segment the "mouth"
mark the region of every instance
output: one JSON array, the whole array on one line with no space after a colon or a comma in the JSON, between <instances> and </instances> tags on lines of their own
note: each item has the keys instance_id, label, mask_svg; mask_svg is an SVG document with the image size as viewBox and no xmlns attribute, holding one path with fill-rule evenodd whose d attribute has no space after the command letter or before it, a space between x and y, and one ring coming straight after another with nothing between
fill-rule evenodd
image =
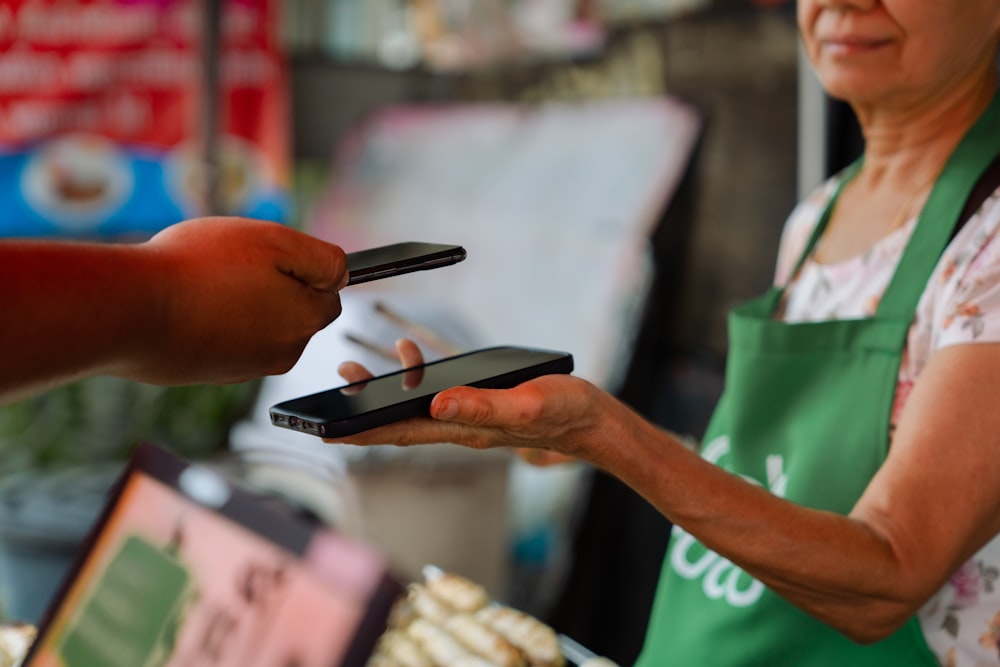
<instances>
[{"instance_id":1,"label":"mouth","mask_svg":"<svg viewBox=\"0 0 1000 667\"><path fill-rule=\"evenodd\" d=\"M890 45L893 40L848 36L841 37L827 37L819 40L820 47L823 52L834 56L850 56L870 54L880 50Z\"/></svg>"}]
</instances>

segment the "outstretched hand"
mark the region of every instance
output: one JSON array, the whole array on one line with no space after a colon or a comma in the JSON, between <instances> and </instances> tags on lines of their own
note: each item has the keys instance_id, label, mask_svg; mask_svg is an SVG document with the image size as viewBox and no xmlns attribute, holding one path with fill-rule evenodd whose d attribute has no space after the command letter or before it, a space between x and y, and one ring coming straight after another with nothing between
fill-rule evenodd
<instances>
[{"instance_id":1,"label":"outstretched hand","mask_svg":"<svg viewBox=\"0 0 1000 667\"><path fill-rule=\"evenodd\" d=\"M26 397L91 375L112 375L155 384L169 385L237 382L286 371L296 362L310 338L340 314L339 290L347 280L346 259L342 249L277 223L237 218L204 218L177 223L143 243L97 243L9 239L0 243L0 312L18 314L0 329L0 349L6 352L0 363L0 404Z\"/></svg>"},{"instance_id":2,"label":"outstretched hand","mask_svg":"<svg viewBox=\"0 0 1000 667\"><path fill-rule=\"evenodd\" d=\"M277 223L235 218L203 218L170 226L139 247L162 273L155 285L162 325L149 346L140 349L122 373L136 379L160 383L229 382L285 372L295 364L311 337L341 314L339 292L347 280L346 260L342 249Z\"/></svg>"},{"instance_id":3,"label":"outstretched hand","mask_svg":"<svg viewBox=\"0 0 1000 667\"><path fill-rule=\"evenodd\" d=\"M481 389L462 386L441 391L432 401L429 418L410 419L361 433L327 441L359 445L392 444L403 446L448 442L478 449L512 447L523 460L536 465L549 465L573 460L576 452L603 425L594 408L605 394L585 381L568 375L550 375L531 380L511 389ZM395 344L404 369L423 364L423 358L414 341L402 339ZM362 364L352 361L341 364L337 371L349 382L361 382L373 376Z\"/></svg>"}]
</instances>

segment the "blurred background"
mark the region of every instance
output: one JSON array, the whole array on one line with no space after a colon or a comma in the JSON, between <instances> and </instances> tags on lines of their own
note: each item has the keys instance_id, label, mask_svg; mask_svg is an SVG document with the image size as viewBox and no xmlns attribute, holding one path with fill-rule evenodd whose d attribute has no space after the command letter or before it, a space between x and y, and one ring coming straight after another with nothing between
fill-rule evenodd
<instances>
[{"instance_id":1,"label":"blurred background","mask_svg":"<svg viewBox=\"0 0 1000 667\"><path fill-rule=\"evenodd\" d=\"M288 224L353 250L403 240L460 243L470 252L462 265L348 290L343 317L317 336L292 372L246 385L163 389L97 377L0 410L0 617L37 620L100 505L109 482L139 441L158 442L189 458L212 460L259 492L279 497L313 519L376 543L406 579L429 563L479 580L498 598L530 612L597 652L625 664L638 654L669 524L615 479L581 464L535 470L503 452L467 452L442 444L413 451L340 449L269 426L266 408L277 401L339 384L335 365L348 357L388 371L394 364L372 351L419 327L430 328L457 350L509 343L566 350L577 358L577 373L608 389L663 427L698 439L721 389L727 309L768 286L783 222L799 196L858 153L857 133L844 109L824 97L801 60L792 1L783 0L4 0L0 16L0 236L136 241L180 220L204 214L246 215Z\"/></svg>"}]
</instances>

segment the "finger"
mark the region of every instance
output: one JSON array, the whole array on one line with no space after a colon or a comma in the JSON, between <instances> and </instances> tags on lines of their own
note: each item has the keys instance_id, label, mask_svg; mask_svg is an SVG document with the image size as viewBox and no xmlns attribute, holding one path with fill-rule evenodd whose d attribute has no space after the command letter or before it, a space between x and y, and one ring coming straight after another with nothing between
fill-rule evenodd
<instances>
[{"instance_id":1,"label":"finger","mask_svg":"<svg viewBox=\"0 0 1000 667\"><path fill-rule=\"evenodd\" d=\"M347 444L362 446L392 444L398 446L409 446L417 444L440 443L436 433L441 430L440 424L425 418L412 418L392 423L357 433L333 438L323 438L324 442L338 444ZM432 438L423 438L426 429L436 432Z\"/></svg>"},{"instance_id":2,"label":"finger","mask_svg":"<svg viewBox=\"0 0 1000 667\"><path fill-rule=\"evenodd\" d=\"M532 380L512 389L482 389L465 386L451 388L443 391L436 395L432 402L430 412L432 417L439 420L456 422L470 426L504 428L516 428L530 421L540 413L542 397L533 385Z\"/></svg>"},{"instance_id":3,"label":"finger","mask_svg":"<svg viewBox=\"0 0 1000 667\"><path fill-rule=\"evenodd\" d=\"M424 364L424 357L419 347L412 339L404 338L400 338L395 343L396 350L403 368L408 368Z\"/></svg>"},{"instance_id":4,"label":"finger","mask_svg":"<svg viewBox=\"0 0 1000 667\"><path fill-rule=\"evenodd\" d=\"M564 463L575 461L576 459L560 453L547 450L532 448L515 448L515 452L520 459L534 466L541 467L547 467Z\"/></svg>"},{"instance_id":5,"label":"finger","mask_svg":"<svg viewBox=\"0 0 1000 667\"><path fill-rule=\"evenodd\" d=\"M421 385L424 375L424 371L423 367L418 367L405 370L402 375L402 383L401 385L404 390L409 391L416 389Z\"/></svg>"},{"instance_id":6,"label":"finger","mask_svg":"<svg viewBox=\"0 0 1000 667\"><path fill-rule=\"evenodd\" d=\"M411 390L420 386L424 377L423 356L418 346L410 339L403 338L396 341L396 349L403 367L407 370L403 373L402 380L402 386L404 390Z\"/></svg>"},{"instance_id":7,"label":"finger","mask_svg":"<svg viewBox=\"0 0 1000 667\"><path fill-rule=\"evenodd\" d=\"M340 376L350 383L366 380L373 378L374 376L366 367L359 363L354 361L345 361L338 365L337 371Z\"/></svg>"},{"instance_id":8,"label":"finger","mask_svg":"<svg viewBox=\"0 0 1000 667\"><path fill-rule=\"evenodd\" d=\"M311 303L316 319L314 322L313 333L317 332L324 328L339 317L342 312L342 303L338 293L325 291L313 291Z\"/></svg>"},{"instance_id":9,"label":"finger","mask_svg":"<svg viewBox=\"0 0 1000 667\"><path fill-rule=\"evenodd\" d=\"M313 289L325 292L337 292L346 285L348 278L346 258L344 251L339 247L303 233L292 230L287 230L292 232L284 246L286 255L278 260L278 269Z\"/></svg>"},{"instance_id":10,"label":"finger","mask_svg":"<svg viewBox=\"0 0 1000 667\"><path fill-rule=\"evenodd\" d=\"M374 377L370 371L362 365L356 362L348 361L340 364L337 370L339 375L347 381L349 385L340 389L341 393L346 396L355 395L364 390L367 386L366 381Z\"/></svg>"},{"instance_id":11,"label":"finger","mask_svg":"<svg viewBox=\"0 0 1000 667\"><path fill-rule=\"evenodd\" d=\"M491 438L473 434L474 429L470 429L458 424L446 424L419 416L361 432L334 438L324 438L325 442L361 446L390 444L403 447L428 444L453 443L476 449L485 449L498 446Z\"/></svg>"}]
</instances>

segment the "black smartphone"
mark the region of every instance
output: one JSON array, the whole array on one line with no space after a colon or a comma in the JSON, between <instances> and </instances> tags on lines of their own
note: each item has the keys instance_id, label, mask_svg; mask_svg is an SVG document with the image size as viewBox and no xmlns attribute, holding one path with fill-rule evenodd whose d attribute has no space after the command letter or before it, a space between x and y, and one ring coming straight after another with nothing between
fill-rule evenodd
<instances>
[{"instance_id":1,"label":"black smartphone","mask_svg":"<svg viewBox=\"0 0 1000 667\"><path fill-rule=\"evenodd\" d=\"M426 416L433 398L438 392L451 387L463 385L486 388L510 388L535 377L550 374L567 374L573 371L573 356L565 352L510 346L502 346L473 351L355 383L282 402L271 407L269 413L273 425L323 437L345 436L411 417Z\"/></svg>"},{"instance_id":2,"label":"black smartphone","mask_svg":"<svg viewBox=\"0 0 1000 667\"><path fill-rule=\"evenodd\" d=\"M416 242L404 242L368 249L347 254L347 267L349 274L348 286L421 270L432 269L457 263L466 259L466 252L463 247L456 245Z\"/></svg>"}]
</instances>

